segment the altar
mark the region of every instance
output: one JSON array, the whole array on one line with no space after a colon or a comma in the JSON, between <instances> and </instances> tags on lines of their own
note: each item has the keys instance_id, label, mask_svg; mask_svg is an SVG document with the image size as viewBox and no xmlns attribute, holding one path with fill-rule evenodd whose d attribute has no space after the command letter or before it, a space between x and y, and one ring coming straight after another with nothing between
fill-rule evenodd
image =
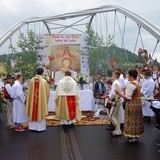
<instances>
[{"instance_id":1,"label":"altar","mask_svg":"<svg viewBox=\"0 0 160 160\"><path fill-rule=\"evenodd\" d=\"M95 111L95 104L94 100L93 91L88 89L89 90L79 90L80 99L79 101L80 107L82 111ZM55 91L50 91L50 95L48 105L48 111L50 112L54 112L55 110L55 101L54 103L55 97Z\"/></svg>"}]
</instances>

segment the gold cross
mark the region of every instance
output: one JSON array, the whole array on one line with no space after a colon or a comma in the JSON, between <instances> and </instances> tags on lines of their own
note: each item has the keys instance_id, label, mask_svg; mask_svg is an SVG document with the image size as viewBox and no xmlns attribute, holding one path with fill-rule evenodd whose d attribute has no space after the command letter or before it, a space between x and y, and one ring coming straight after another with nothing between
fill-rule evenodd
<instances>
[{"instance_id":1,"label":"gold cross","mask_svg":"<svg viewBox=\"0 0 160 160\"><path fill-rule=\"evenodd\" d=\"M119 60L114 58L114 55L111 55L110 58L109 64L110 63L113 70L114 70L116 66L115 63L115 62L119 62Z\"/></svg>"},{"instance_id":2,"label":"gold cross","mask_svg":"<svg viewBox=\"0 0 160 160\"><path fill-rule=\"evenodd\" d=\"M73 111L69 114L72 116L76 113Z\"/></svg>"},{"instance_id":3,"label":"gold cross","mask_svg":"<svg viewBox=\"0 0 160 160\"><path fill-rule=\"evenodd\" d=\"M68 103L70 103L71 105L75 102L74 101L70 99Z\"/></svg>"}]
</instances>

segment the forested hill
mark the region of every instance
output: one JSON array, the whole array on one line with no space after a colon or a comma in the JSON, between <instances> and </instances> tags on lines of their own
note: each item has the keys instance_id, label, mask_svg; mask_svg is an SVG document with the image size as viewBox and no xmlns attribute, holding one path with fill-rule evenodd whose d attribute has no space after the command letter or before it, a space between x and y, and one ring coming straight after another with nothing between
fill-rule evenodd
<instances>
[{"instance_id":1,"label":"forested hill","mask_svg":"<svg viewBox=\"0 0 160 160\"><path fill-rule=\"evenodd\" d=\"M114 47L114 50L113 47L111 52L107 52L107 54L112 55L114 55L115 58L120 59L118 60L122 63L125 63L129 61L131 63L139 63L139 60L137 55L132 53L133 52L131 52L127 50L121 49L123 48ZM0 62L4 62L9 61L12 59L13 60L17 59L16 58L15 54L11 53L12 54L6 54L0 55ZM108 55L107 57L109 58Z\"/></svg>"},{"instance_id":2,"label":"forested hill","mask_svg":"<svg viewBox=\"0 0 160 160\"><path fill-rule=\"evenodd\" d=\"M139 60L138 55L133 53L130 51L120 48L115 46L115 47L110 50L112 51L108 53L111 55L115 55L113 56L118 59L120 63L140 63Z\"/></svg>"},{"instance_id":3,"label":"forested hill","mask_svg":"<svg viewBox=\"0 0 160 160\"><path fill-rule=\"evenodd\" d=\"M9 62L11 60L15 60L16 58L15 54L11 53L12 54L6 54L0 55L0 62Z\"/></svg>"},{"instance_id":4,"label":"forested hill","mask_svg":"<svg viewBox=\"0 0 160 160\"><path fill-rule=\"evenodd\" d=\"M110 51L107 51L106 54L107 54L106 59L107 60L109 61L110 60L110 56L113 55L115 59L117 59L119 62L118 63L123 66L124 65L129 64L133 66L141 65L139 61L138 55L133 53L130 51L114 46L113 48L113 45L111 49L106 49ZM12 54L6 54L0 55L0 62L7 62L9 65L10 61L11 60L16 60L16 58L15 54L11 53Z\"/></svg>"}]
</instances>

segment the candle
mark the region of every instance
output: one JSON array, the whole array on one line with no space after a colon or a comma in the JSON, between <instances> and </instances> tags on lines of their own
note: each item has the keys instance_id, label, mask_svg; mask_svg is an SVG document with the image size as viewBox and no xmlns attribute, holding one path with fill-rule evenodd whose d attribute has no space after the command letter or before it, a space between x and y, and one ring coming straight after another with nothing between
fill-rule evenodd
<instances>
[{"instance_id":1,"label":"candle","mask_svg":"<svg viewBox=\"0 0 160 160\"><path fill-rule=\"evenodd\" d=\"M118 101L118 94L115 95L115 100ZM117 91L118 89L118 84L116 82L115 87Z\"/></svg>"},{"instance_id":2,"label":"candle","mask_svg":"<svg viewBox=\"0 0 160 160\"><path fill-rule=\"evenodd\" d=\"M53 70L52 72L52 79L53 77Z\"/></svg>"}]
</instances>

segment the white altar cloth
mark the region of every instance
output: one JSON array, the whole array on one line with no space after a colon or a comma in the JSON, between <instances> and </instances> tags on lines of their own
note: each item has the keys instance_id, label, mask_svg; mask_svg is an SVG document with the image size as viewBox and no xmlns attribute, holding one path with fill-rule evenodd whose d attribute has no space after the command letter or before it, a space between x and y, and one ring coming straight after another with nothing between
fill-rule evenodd
<instances>
[{"instance_id":1,"label":"white altar cloth","mask_svg":"<svg viewBox=\"0 0 160 160\"><path fill-rule=\"evenodd\" d=\"M95 111L95 105L94 101L93 92L92 90L79 90L80 99L79 104L80 102L80 107L82 111ZM54 112L55 110L55 101L54 103L55 97L55 91L51 91L50 94L48 105L48 111L50 112Z\"/></svg>"}]
</instances>

